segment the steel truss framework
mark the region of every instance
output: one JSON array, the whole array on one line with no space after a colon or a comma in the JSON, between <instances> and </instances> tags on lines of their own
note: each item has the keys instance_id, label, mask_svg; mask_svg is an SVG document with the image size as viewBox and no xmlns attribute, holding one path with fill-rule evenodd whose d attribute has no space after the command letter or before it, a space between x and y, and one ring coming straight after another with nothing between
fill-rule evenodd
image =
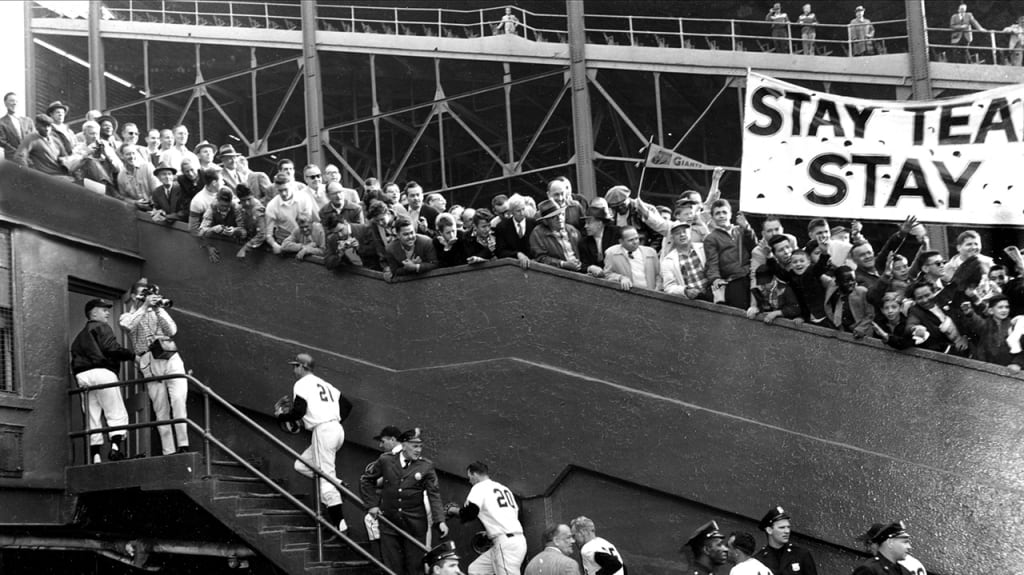
<instances>
[{"instance_id":1,"label":"steel truss framework","mask_svg":"<svg viewBox=\"0 0 1024 575\"><path fill-rule=\"evenodd\" d=\"M269 162L287 156L300 165L312 157L340 165L349 185L358 185L371 174L385 181L417 180L430 189L451 192L450 200L473 203L481 193L508 191L540 192L546 179L561 173L573 177L578 158L574 141L572 101L565 96L575 89L568 65L558 63L548 66L405 56L315 51L321 71L311 84L307 67L311 55L302 51L196 44L169 25L167 34L155 40L116 40L136 43L143 60L133 79L144 97L112 105L104 111L148 127L160 127L157 110L172 110L173 124L184 123L196 135L191 142L232 143L246 151L254 166L270 170ZM597 190L578 190L590 196L618 183L639 185L641 149L651 138L707 163L738 166L743 85L735 78L587 67L585 83L591 107L592 155ZM660 171L646 176L643 193L668 198L683 189L707 184L703 173ZM178 62L172 89L154 92L155 54L171 43L189 47L191 63ZM322 122L310 134L307 89L318 91ZM895 88L877 88L876 96L893 98ZM107 44L106 57L109 64L121 56Z\"/></svg>"}]
</instances>

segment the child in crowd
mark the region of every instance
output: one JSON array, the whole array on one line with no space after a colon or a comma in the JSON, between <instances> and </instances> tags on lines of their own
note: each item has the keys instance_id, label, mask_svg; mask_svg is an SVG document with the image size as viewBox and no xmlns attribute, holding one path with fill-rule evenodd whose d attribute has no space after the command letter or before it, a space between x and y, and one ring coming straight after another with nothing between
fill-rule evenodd
<instances>
[{"instance_id":1,"label":"child in crowd","mask_svg":"<svg viewBox=\"0 0 1024 575\"><path fill-rule=\"evenodd\" d=\"M1016 335L1016 345L1012 347L1018 350L1017 354L1012 351L1009 339L1015 322L1020 320L1020 315L1013 320L1009 319L1010 306L1007 297L1003 295L995 295L987 301L991 315L976 313L972 302L964 301L961 305L963 331L972 345L972 357L978 360L1008 366L1015 372L1020 370L1020 334Z\"/></svg>"},{"instance_id":2,"label":"child in crowd","mask_svg":"<svg viewBox=\"0 0 1024 575\"><path fill-rule=\"evenodd\" d=\"M797 296L800 303L802 319L816 325L831 327L831 323L827 318L824 305L825 301L825 288L821 278L828 263L829 259L827 255L822 255L812 267L810 257L805 250L794 250L790 257L790 271L786 278L788 284Z\"/></svg>"},{"instance_id":3,"label":"child in crowd","mask_svg":"<svg viewBox=\"0 0 1024 575\"><path fill-rule=\"evenodd\" d=\"M907 330L906 316L902 308L903 299L902 292L888 292L883 295L881 301L881 317L877 318L872 324L875 335L887 345L896 349L905 349L914 345L915 338L922 339L926 338L927 330L922 326L916 326L913 333Z\"/></svg>"},{"instance_id":4,"label":"child in crowd","mask_svg":"<svg viewBox=\"0 0 1024 575\"><path fill-rule=\"evenodd\" d=\"M776 277L770 267L766 265L760 267L756 273L756 287L752 292L753 298L746 314L749 319L754 319L758 313L764 313L763 319L764 323L769 324L777 318L796 319L801 317L800 303L796 295L787 284Z\"/></svg>"}]
</instances>

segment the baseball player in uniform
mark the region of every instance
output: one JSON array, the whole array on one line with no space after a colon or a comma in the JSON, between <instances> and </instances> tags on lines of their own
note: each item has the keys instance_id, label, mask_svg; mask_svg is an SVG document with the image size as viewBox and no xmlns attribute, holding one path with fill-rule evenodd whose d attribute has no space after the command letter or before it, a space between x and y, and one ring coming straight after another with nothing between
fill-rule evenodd
<instances>
[{"instance_id":1,"label":"baseball player in uniform","mask_svg":"<svg viewBox=\"0 0 1024 575\"><path fill-rule=\"evenodd\" d=\"M571 521L570 526L575 542L579 545L583 567L586 575L626 575L627 571L622 561L621 556L613 544L602 538L596 536L596 529L593 521L586 517L582 516Z\"/></svg>"},{"instance_id":2,"label":"baseball player in uniform","mask_svg":"<svg viewBox=\"0 0 1024 575\"><path fill-rule=\"evenodd\" d=\"M311 444L294 464L295 471L311 479L315 475L307 463L312 463L327 475L336 478L336 454L344 442L344 431L340 422L341 416L339 406L341 395L337 388L314 374L315 362L311 355L301 352L291 363L297 380L293 386L293 402L290 411L276 414L278 421L302 421L304 427L312 432ZM338 489L328 481L320 479L320 500L326 505L329 521L341 532L345 532L348 528L342 513L342 500Z\"/></svg>"},{"instance_id":3,"label":"baseball player in uniform","mask_svg":"<svg viewBox=\"0 0 1024 575\"><path fill-rule=\"evenodd\" d=\"M88 320L86 325L76 337L71 346L72 369L79 387L85 388L117 382L118 363L134 360L135 354L118 343L109 322L112 302L102 299L92 299L85 304L85 314ZM88 392L86 401L88 410L89 429L99 429L101 425L101 415L105 415L109 426L121 426L130 423L120 389L114 387ZM122 444L127 432L121 430L110 432L111 445L108 455L108 461L117 461L125 458ZM90 453L93 463L99 463L103 439L103 433L93 433L90 437Z\"/></svg>"},{"instance_id":4,"label":"baseball player in uniform","mask_svg":"<svg viewBox=\"0 0 1024 575\"><path fill-rule=\"evenodd\" d=\"M446 511L446 515L451 516L457 515L463 523L479 518L492 544L491 548L477 558L468 568L468 575L519 575L526 554L527 546L523 534L523 529L518 517L519 509L515 498L508 488L490 478L488 466L484 463L477 461L467 466L467 476L472 487L465 503L461 508L450 506Z\"/></svg>"}]
</instances>

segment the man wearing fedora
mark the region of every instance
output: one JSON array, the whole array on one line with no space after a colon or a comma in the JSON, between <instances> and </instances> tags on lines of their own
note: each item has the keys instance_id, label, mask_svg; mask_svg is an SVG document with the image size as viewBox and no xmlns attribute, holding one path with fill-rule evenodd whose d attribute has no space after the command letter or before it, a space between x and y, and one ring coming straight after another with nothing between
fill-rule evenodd
<instances>
[{"instance_id":1,"label":"man wearing fedora","mask_svg":"<svg viewBox=\"0 0 1024 575\"><path fill-rule=\"evenodd\" d=\"M5 158L9 160L14 160L15 154L22 141L26 136L34 131L34 122L26 117L17 115L18 95L12 91L4 95L4 102L7 112L0 120L0 145L3 149Z\"/></svg>"},{"instance_id":2,"label":"man wearing fedora","mask_svg":"<svg viewBox=\"0 0 1024 575\"><path fill-rule=\"evenodd\" d=\"M160 164L152 171L160 184L154 189L152 194L153 210L150 215L155 222L171 224L178 221L188 221L188 207L185 203L182 191L176 180L176 169L166 164Z\"/></svg>"},{"instance_id":3,"label":"man wearing fedora","mask_svg":"<svg viewBox=\"0 0 1024 575\"><path fill-rule=\"evenodd\" d=\"M433 520L441 537L448 536L448 528L445 522L439 491L437 474L433 462L422 457L423 437L420 428L405 431L399 438L402 448L399 452L384 453L364 470L360 480L361 496L369 508L367 512L374 516L381 515L389 521L381 523L381 543L383 562L398 575L420 575L422 571L422 550L395 531L392 524L405 531L421 542L425 543L429 526L424 498L426 494ZM382 478L384 483L378 492L378 480Z\"/></svg>"},{"instance_id":4,"label":"man wearing fedora","mask_svg":"<svg viewBox=\"0 0 1024 575\"><path fill-rule=\"evenodd\" d=\"M538 224L531 233L530 240L531 255L533 259L541 263L557 267L564 270L581 271L581 263L579 257L579 232L573 227L565 224L565 210L550 199L541 202L538 206Z\"/></svg>"},{"instance_id":5,"label":"man wearing fedora","mask_svg":"<svg viewBox=\"0 0 1024 575\"><path fill-rule=\"evenodd\" d=\"M199 160L198 168L200 172L211 166L214 165L214 158L217 151L218 151L216 146L208 141L205 140L196 145L193 152Z\"/></svg>"},{"instance_id":6,"label":"man wearing fedora","mask_svg":"<svg viewBox=\"0 0 1024 575\"><path fill-rule=\"evenodd\" d=\"M266 173L249 170L242 153L237 152L232 144L223 144L219 149L216 157L222 168L222 183L235 191L241 183L246 185L258 201L264 204L274 197L274 187Z\"/></svg>"},{"instance_id":7,"label":"man wearing fedora","mask_svg":"<svg viewBox=\"0 0 1024 575\"><path fill-rule=\"evenodd\" d=\"M597 277L604 277L605 251L613 246L617 245L620 234L619 229L612 224L604 207L598 206L589 206L583 219L585 235L580 242L579 249L582 268L590 275Z\"/></svg>"},{"instance_id":8,"label":"man wearing fedora","mask_svg":"<svg viewBox=\"0 0 1024 575\"><path fill-rule=\"evenodd\" d=\"M51 129L55 139L62 147L64 156L71 155L77 142L75 134L65 122L69 108L60 101L54 101L47 106L46 114L52 118L53 122Z\"/></svg>"}]
</instances>

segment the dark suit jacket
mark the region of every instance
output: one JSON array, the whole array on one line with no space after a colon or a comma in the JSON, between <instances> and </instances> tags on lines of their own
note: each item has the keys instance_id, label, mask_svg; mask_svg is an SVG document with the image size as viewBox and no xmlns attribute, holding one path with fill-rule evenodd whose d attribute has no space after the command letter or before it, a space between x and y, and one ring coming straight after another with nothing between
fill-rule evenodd
<instances>
[{"instance_id":1,"label":"dark suit jacket","mask_svg":"<svg viewBox=\"0 0 1024 575\"><path fill-rule=\"evenodd\" d=\"M426 522L426 508L423 502L423 493L427 494L433 520L436 524L444 520L435 468L432 462L423 458L410 462L407 468L402 469L399 454L385 453L365 469L360 479L360 491L363 499L369 507L379 507L384 516L404 529L410 523L406 520L413 519L413 524ZM382 478L384 483L378 492L377 481Z\"/></svg>"},{"instance_id":2,"label":"dark suit jacket","mask_svg":"<svg viewBox=\"0 0 1024 575\"><path fill-rule=\"evenodd\" d=\"M21 126L21 137L16 131L10 115L6 114L0 117L0 145L3 149L5 158L13 161L17 150L20 145L23 138L29 134L35 131L33 122L28 118L20 116L16 116L17 120Z\"/></svg>"},{"instance_id":3,"label":"dark suit jacket","mask_svg":"<svg viewBox=\"0 0 1024 575\"><path fill-rule=\"evenodd\" d=\"M467 260L469 255L464 237L457 239L447 252L445 251L437 236L432 240L439 264L441 268L458 266L467 264Z\"/></svg>"},{"instance_id":4,"label":"dark suit jacket","mask_svg":"<svg viewBox=\"0 0 1024 575\"><path fill-rule=\"evenodd\" d=\"M152 196L153 205L155 209L159 209L164 211L167 217L167 222L182 221L187 221L189 206L184 203L181 188L176 184L172 184L169 193L162 184L154 190Z\"/></svg>"},{"instance_id":5,"label":"dark suit jacket","mask_svg":"<svg viewBox=\"0 0 1024 575\"><path fill-rule=\"evenodd\" d=\"M432 236L436 230L436 219L439 214L437 210L425 204L420 207L419 213L419 217L425 219L427 227L426 230L419 227L417 222L417 231L418 233Z\"/></svg>"},{"instance_id":6,"label":"dark suit jacket","mask_svg":"<svg viewBox=\"0 0 1024 575\"><path fill-rule=\"evenodd\" d=\"M419 273L425 273L438 267L438 259L431 238L418 233L413 251L413 257L419 257L421 261ZM404 250L399 240L395 239L386 248L387 261L393 275L412 275L416 272L406 270L402 263L406 258Z\"/></svg>"},{"instance_id":7,"label":"dark suit jacket","mask_svg":"<svg viewBox=\"0 0 1024 575\"><path fill-rule=\"evenodd\" d=\"M382 237L377 226L373 224L367 224L361 229L356 236L359 242L357 253L361 259L365 268L381 271L387 260L387 240Z\"/></svg>"},{"instance_id":8,"label":"dark suit jacket","mask_svg":"<svg viewBox=\"0 0 1024 575\"><path fill-rule=\"evenodd\" d=\"M611 225L606 225L601 240L601 245L597 247L597 243L594 238L588 235L581 238L579 246L581 266L585 270L592 265L604 268L604 262L599 260L599 254L603 254L610 247L617 244L621 235L618 227Z\"/></svg>"},{"instance_id":9,"label":"dark suit jacket","mask_svg":"<svg viewBox=\"0 0 1024 575\"><path fill-rule=\"evenodd\" d=\"M527 217L525 220L525 233L523 237L519 238L516 232L512 218L503 219L498 225L494 227L494 233L496 241L496 256L499 258L517 258L517 253L530 254L530 246L529 239L534 227L536 226L536 221L532 218Z\"/></svg>"},{"instance_id":10,"label":"dark suit jacket","mask_svg":"<svg viewBox=\"0 0 1024 575\"><path fill-rule=\"evenodd\" d=\"M338 215L344 221L355 224L361 224L365 223L362 208L357 204L346 201L344 202L340 211L335 209L333 205L329 202L322 207L319 211L321 223L326 222L327 216L333 213Z\"/></svg>"},{"instance_id":11,"label":"dark suit jacket","mask_svg":"<svg viewBox=\"0 0 1024 575\"><path fill-rule=\"evenodd\" d=\"M927 349L940 352L947 352L953 343L939 328L940 322L936 316L930 311L922 308L915 304L908 309L906 327L909 333L915 325L922 325L929 331L929 339L917 346L923 349ZM945 313L952 320L949 312Z\"/></svg>"}]
</instances>

